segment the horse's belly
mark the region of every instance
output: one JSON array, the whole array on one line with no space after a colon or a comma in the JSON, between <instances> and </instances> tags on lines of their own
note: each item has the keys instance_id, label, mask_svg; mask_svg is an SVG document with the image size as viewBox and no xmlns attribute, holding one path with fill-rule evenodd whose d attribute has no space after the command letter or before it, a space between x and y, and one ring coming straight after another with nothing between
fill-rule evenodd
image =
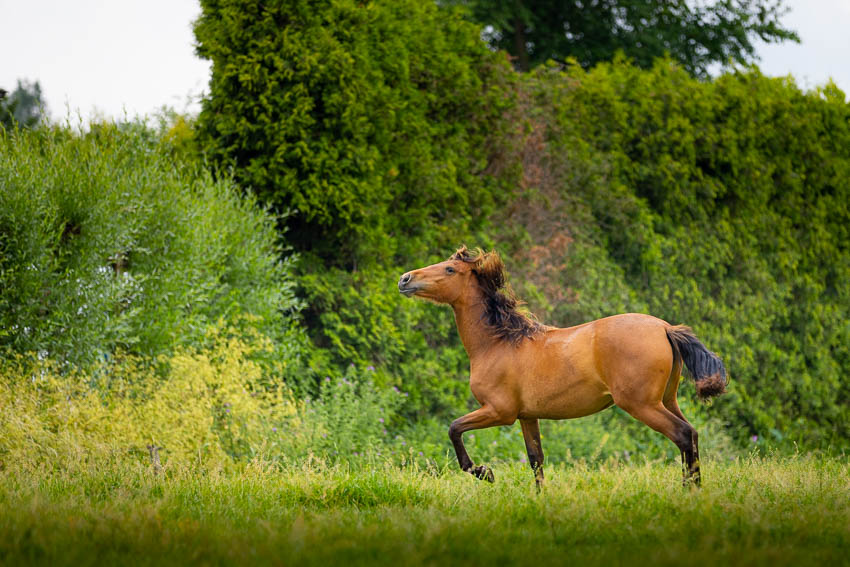
<instances>
[{"instance_id":1,"label":"horse's belly","mask_svg":"<svg viewBox=\"0 0 850 567\"><path fill-rule=\"evenodd\" d=\"M600 382L592 381L582 382L560 381L556 380L548 381L544 380L525 390L522 397L522 407L519 414L519 418L558 419L565 419L576 418L590 415L611 406L614 402L606 386Z\"/></svg>"}]
</instances>

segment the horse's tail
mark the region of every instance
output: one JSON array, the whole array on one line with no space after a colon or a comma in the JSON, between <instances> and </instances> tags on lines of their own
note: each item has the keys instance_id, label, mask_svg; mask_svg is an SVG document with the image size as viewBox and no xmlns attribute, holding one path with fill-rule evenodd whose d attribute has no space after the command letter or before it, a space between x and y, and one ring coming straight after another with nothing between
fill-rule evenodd
<instances>
[{"instance_id":1,"label":"horse's tail","mask_svg":"<svg viewBox=\"0 0 850 567\"><path fill-rule=\"evenodd\" d=\"M703 400L725 393L728 381L725 367L721 359L715 354L707 349L703 343L696 337L690 327L682 325L677 325L666 328L667 336L673 350L674 357L681 357L685 365L689 370L694 380L698 397Z\"/></svg>"}]
</instances>

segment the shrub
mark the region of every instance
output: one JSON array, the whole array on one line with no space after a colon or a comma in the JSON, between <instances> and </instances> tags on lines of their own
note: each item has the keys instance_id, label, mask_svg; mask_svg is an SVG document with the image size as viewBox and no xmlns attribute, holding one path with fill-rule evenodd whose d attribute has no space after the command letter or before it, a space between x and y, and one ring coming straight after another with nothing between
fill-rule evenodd
<instances>
[{"instance_id":1,"label":"shrub","mask_svg":"<svg viewBox=\"0 0 850 567\"><path fill-rule=\"evenodd\" d=\"M273 353L274 346L259 334L248 340L240 337L245 333L232 327L216 326L207 329L203 349L184 347L157 358L157 370L143 357L121 354L85 369L64 370L54 362L16 353L0 359L0 467L32 468L53 467L73 469L110 461L150 461L148 445L157 447L164 466L200 466L212 468L259 458L269 462L302 462L311 454L331 460L355 457L390 442L387 430L405 396L389 388L379 389L369 380L372 370L351 370L343 376L329 377L314 400L298 400L283 383L269 385L267 369L256 361L258 352Z\"/></svg>"},{"instance_id":2,"label":"shrub","mask_svg":"<svg viewBox=\"0 0 850 567\"><path fill-rule=\"evenodd\" d=\"M560 211L548 212L551 226L566 225L572 242L550 261L563 264L563 275L546 284L552 289L566 282L575 293L574 305L602 306L612 296L595 294L613 260L615 278L630 291L613 295L629 298L621 307L652 313L671 322L691 324L705 343L724 357L731 374L731 394L718 399L710 412L724 418L740 440L755 435L778 443L847 444L850 391L846 380L850 283L848 237L850 188L846 181L850 165L850 107L834 85L805 94L787 79L769 79L753 69L725 75L712 82L697 81L666 60L646 72L619 61L590 70L540 70L527 87L550 121L545 124L550 170L556 174L551 191L562 196ZM586 251L592 251L595 260L582 266ZM553 306L553 314L569 313L562 304ZM574 268L579 267L585 281L577 281Z\"/></svg>"},{"instance_id":3,"label":"shrub","mask_svg":"<svg viewBox=\"0 0 850 567\"><path fill-rule=\"evenodd\" d=\"M300 341L292 316L299 308L290 274L292 259L283 260L273 218L259 209L254 198L242 196L229 180L215 181L197 165L171 159L156 137L140 124L95 124L85 134L58 127L0 133L0 343L20 352L39 352L43 358L70 363L91 363L118 350L153 357L178 347L202 345L207 328L221 319L272 336L287 359L296 360Z\"/></svg>"}]
</instances>

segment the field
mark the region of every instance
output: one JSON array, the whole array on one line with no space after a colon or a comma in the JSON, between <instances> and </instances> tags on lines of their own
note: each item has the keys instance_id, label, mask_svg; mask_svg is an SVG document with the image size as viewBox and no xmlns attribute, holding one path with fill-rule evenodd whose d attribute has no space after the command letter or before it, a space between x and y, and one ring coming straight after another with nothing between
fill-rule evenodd
<instances>
[{"instance_id":1,"label":"field","mask_svg":"<svg viewBox=\"0 0 850 567\"><path fill-rule=\"evenodd\" d=\"M701 490L683 489L678 483L679 465L669 462L587 464L581 461L548 467L546 488L538 495L529 472L518 463L497 463L495 485L484 484L449 467L425 469L378 463L330 466L320 462L278 468L254 464L231 470L164 470L157 476L145 465L103 464L76 471L0 471L0 564L145 564L416 565L466 564L471 565L625 564L666 565L707 564L762 565L850 564L850 469L846 456L753 457L703 463L704 484Z\"/></svg>"}]
</instances>

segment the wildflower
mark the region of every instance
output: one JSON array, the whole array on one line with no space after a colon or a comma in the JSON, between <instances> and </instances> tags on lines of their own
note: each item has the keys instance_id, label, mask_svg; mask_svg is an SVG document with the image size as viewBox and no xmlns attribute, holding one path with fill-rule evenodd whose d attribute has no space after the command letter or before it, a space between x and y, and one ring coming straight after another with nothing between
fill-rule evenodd
<instances>
[{"instance_id":1,"label":"wildflower","mask_svg":"<svg viewBox=\"0 0 850 567\"><path fill-rule=\"evenodd\" d=\"M392 387L392 388L394 392L398 393L399 391L399 389L395 386Z\"/></svg>"},{"instance_id":2,"label":"wildflower","mask_svg":"<svg viewBox=\"0 0 850 567\"><path fill-rule=\"evenodd\" d=\"M758 441L758 437L757 435L753 435L751 438L751 442L753 443L757 443Z\"/></svg>"},{"instance_id":3,"label":"wildflower","mask_svg":"<svg viewBox=\"0 0 850 567\"><path fill-rule=\"evenodd\" d=\"M379 423L384 423L384 419L385 418L382 417L378 418Z\"/></svg>"},{"instance_id":4,"label":"wildflower","mask_svg":"<svg viewBox=\"0 0 850 567\"><path fill-rule=\"evenodd\" d=\"M328 376L325 377L325 382L330 382L331 380L332 379Z\"/></svg>"},{"instance_id":5,"label":"wildflower","mask_svg":"<svg viewBox=\"0 0 850 567\"><path fill-rule=\"evenodd\" d=\"M418 451L418 456L422 456L424 455L422 451L420 451L419 453Z\"/></svg>"},{"instance_id":6,"label":"wildflower","mask_svg":"<svg viewBox=\"0 0 850 567\"><path fill-rule=\"evenodd\" d=\"M407 445L406 444L406 443L403 439L401 442L402 447L403 446Z\"/></svg>"},{"instance_id":7,"label":"wildflower","mask_svg":"<svg viewBox=\"0 0 850 567\"><path fill-rule=\"evenodd\" d=\"M276 427L272 427L272 431L275 432L277 432L277 428Z\"/></svg>"},{"instance_id":8,"label":"wildflower","mask_svg":"<svg viewBox=\"0 0 850 567\"><path fill-rule=\"evenodd\" d=\"M370 366L367 367L367 370L373 372L374 372L375 368L375 367L370 365Z\"/></svg>"}]
</instances>

